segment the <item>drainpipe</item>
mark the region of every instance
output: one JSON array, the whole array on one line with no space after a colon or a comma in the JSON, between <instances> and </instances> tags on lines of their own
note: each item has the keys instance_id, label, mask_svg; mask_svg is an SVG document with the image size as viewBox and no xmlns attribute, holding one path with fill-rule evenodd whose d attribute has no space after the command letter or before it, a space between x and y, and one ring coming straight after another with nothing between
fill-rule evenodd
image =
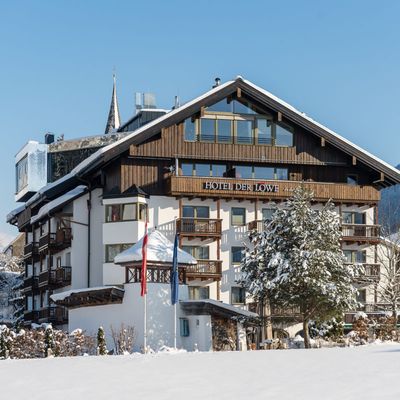
<instances>
[{"instance_id":1,"label":"drainpipe","mask_svg":"<svg viewBox=\"0 0 400 400\"><path fill-rule=\"evenodd\" d=\"M88 242L87 251L87 287L90 287L90 274L91 254L91 205L91 200L92 198L90 185L89 187L89 197L87 201L88 217L88 231L87 238Z\"/></svg>"}]
</instances>

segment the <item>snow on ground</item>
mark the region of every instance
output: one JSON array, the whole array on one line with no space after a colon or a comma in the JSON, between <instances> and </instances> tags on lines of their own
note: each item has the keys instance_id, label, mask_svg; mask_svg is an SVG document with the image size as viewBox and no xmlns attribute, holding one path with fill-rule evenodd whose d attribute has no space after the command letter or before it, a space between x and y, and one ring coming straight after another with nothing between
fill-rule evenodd
<instances>
[{"instance_id":1,"label":"snow on ground","mask_svg":"<svg viewBox=\"0 0 400 400\"><path fill-rule=\"evenodd\" d=\"M116 399L183 399L200 400L209 399L228 400L239 399L277 399L281 400L304 399L311 400L400 399L400 345L374 345L348 348L207 353L176 353L148 355L60 358L28 360L12 360L0 361L0 397L16 399L83 399L87 400Z\"/></svg>"}]
</instances>

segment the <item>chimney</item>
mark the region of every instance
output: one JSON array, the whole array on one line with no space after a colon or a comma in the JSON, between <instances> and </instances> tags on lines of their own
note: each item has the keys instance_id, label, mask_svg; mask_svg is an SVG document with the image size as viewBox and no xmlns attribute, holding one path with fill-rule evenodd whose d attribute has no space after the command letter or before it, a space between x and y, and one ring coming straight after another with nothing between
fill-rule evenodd
<instances>
[{"instance_id":1,"label":"chimney","mask_svg":"<svg viewBox=\"0 0 400 400\"><path fill-rule=\"evenodd\" d=\"M49 132L45 134L45 144L49 144L53 143L55 139L55 135L52 133Z\"/></svg>"},{"instance_id":2,"label":"chimney","mask_svg":"<svg viewBox=\"0 0 400 400\"><path fill-rule=\"evenodd\" d=\"M218 77L216 78L215 79L215 84L211 87L214 88L218 87L221 83L221 79Z\"/></svg>"}]
</instances>

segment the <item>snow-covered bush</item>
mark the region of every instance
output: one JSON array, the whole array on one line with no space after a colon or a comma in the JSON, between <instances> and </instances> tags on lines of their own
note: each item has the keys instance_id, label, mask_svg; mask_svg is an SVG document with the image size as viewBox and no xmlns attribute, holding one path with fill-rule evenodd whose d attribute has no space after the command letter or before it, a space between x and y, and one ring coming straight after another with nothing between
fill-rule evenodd
<instances>
[{"instance_id":1,"label":"snow-covered bush","mask_svg":"<svg viewBox=\"0 0 400 400\"><path fill-rule=\"evenodd\" d=\"M126 326L122 323L118 330L111 326L111 332L114 344L114 353L120 355L124 354L128 354L132 352L134 342L136 334L135 330L133 326Z\"/></svg>"},{"instance_id":2,"label":"snow-covered bush","mask_svg":"<svg viewBox=\"0 0 400 400\"><path fill-rule=\"evenodd\" d=\"M97 351L98 355L107 355L107 349L105 335L103 327L99 327L97 335Z\"/></svg>"},{"instance_id":3,"label":"snow-covered bush","mask_svg":"<svg viewBox=\"0 0 400 400\"><path fill-rule=\"evenodd\" d=\"M311 321L310 326L310 336L313 338L322 338L326 340L330 340L334 341L341 340L344 335L344 322L341 320L333 317L330 320L322 322Z\"/></svg>"}]
</instances>

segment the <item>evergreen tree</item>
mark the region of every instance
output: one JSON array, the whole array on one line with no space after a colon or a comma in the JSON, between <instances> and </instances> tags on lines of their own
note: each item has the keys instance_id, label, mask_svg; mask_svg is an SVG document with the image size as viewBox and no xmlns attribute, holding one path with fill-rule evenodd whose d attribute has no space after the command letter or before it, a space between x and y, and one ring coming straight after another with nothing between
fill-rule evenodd
<instances>
[{"instance_id":1,"label":"evergreen tree","mask_svg":"<svg viewBox=\"0 0 400 400\"><path fill-rule=\"evenodd\" d=\"M101 355L107 355L107 348L106 344L105 335L103 327L99 327L97 335L97 344L98 354Z\"/></svg>"},{"instance_id":2,"label":"evergreen tree","mask_svg":"<svg viewBox=\"0 0 400 400\"><path fill-rule=\"evenodd\" d=\"M311 208L312 194L300 186L294 192L293 196L286 203L284 208L276 210L270 222L266 223L264 232L250 234L251 244L247 249L241 264L242 278L241 283L256 301L268 300L272 306L298 309L302 317L305 347L310 348L309 320L325 320L342 312L356 307L356 290L352 284L355 274L353 266L346 266L340 243L341 234L339 218L330 201L319 211Z\"/></svg>"},{"instance_id":3,"label":"evergreen tree","mask_svg":"<svg viewBox=\"0 0 400 400\"><path fill-rule=\"evenodd\" d=\"M45 356L47 357L53 354L53 351L55 347L54 335L53 334L53 329L51 325L48 325L45 330Z\"/></svg>"}]
</instances>

